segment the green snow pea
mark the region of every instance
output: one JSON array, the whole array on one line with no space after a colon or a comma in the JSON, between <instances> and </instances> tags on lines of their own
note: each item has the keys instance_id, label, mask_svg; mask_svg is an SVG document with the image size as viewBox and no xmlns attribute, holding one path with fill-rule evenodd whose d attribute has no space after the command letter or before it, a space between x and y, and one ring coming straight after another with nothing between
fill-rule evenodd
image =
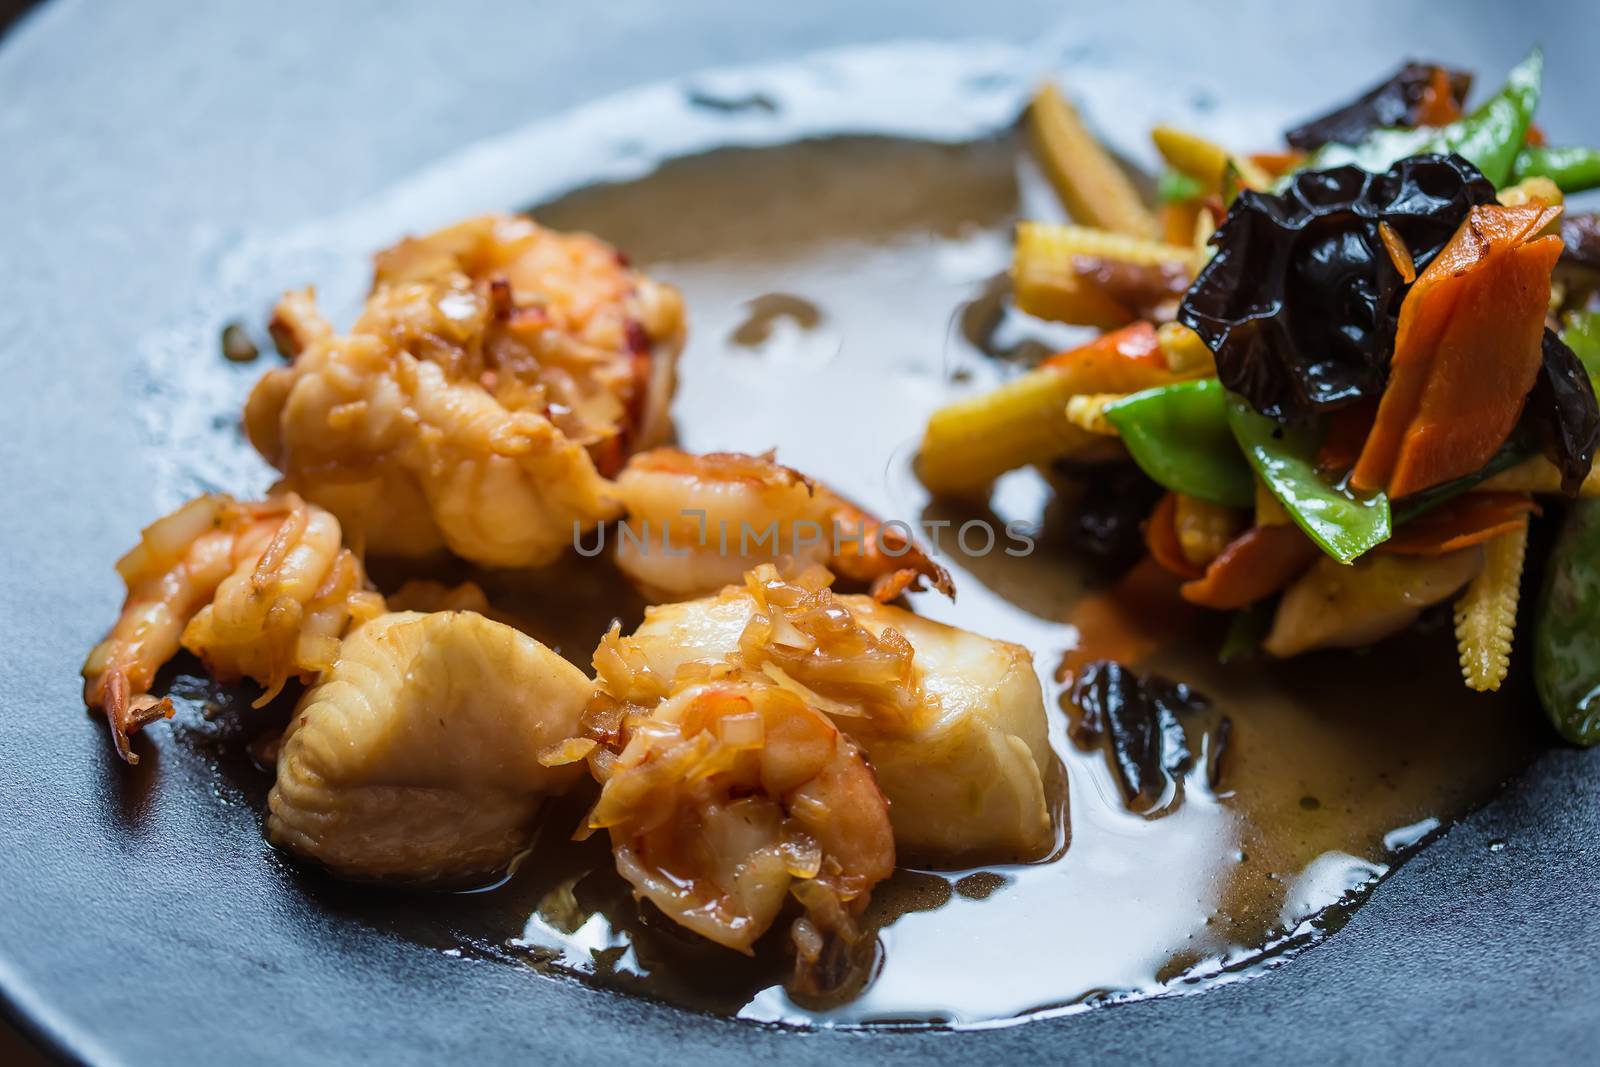
<instances>
[{"instance_id":1,"label":"green snow pea","mask_svg":"<svg viewBox=\"0 0 1600 1067\"><path fill-rule=\"evenodd\" d=\"M1533 660L1535 683L1541 704L1556 730L1567 740L1586 746L1600 742L1600 500L1579 500L1569 508L1551 554L1536 613Z\"/></svg>"},{"instance_id":2,"label":"green snow pea","mask_svg":"<svg viewBox=\"0 0 1600 1067\"><path fill-rule=\"evenodd\" d=\"M1255 471L1305 533L1329 555L1348 564L1392 535L1389 501L1383 493L1361 498L1324 480L1316 470L1316 455L1319 439L1315 427L1291 429L1253 411L1241 397L1228 396L1227 419L1239 446Z\"/></svg>"},{"instance_id":3,"label":"green snow pea","mask_svg":"<svg viewBox=\"0 0 1600 1067\"><path fill-rule=\"evenodd\" d=\"M1506 184L1511 177L1539 99L1542 76L1542 52L1537 47L1511 71L1503 88L1470 113L1448 126L1375 130L1356 145L1329 144L1310 155L1302 169L1321 170L1352 163L1372 173L1382 173L1399 160L1418 154L1456 152L1470 161L1498 188Z\"/></svg>"},{"instance_id":4,"label":"green snow pea","mask_svg":"<svg viewBox=\"0 0 1600 1067\"><path fill-rule=\"evenodd\" d=\"M1198 199L1204 195L1204 187L1200 181L1184 173L1174 170L1166 170L1159 177L1157 183L1157 200L1162 203L1179 202Z\"/></svg>"},{"instance_id":5,"label":"green snow pea","mask_svg":"<svg viewBox=\"0 0 1600 1067\"><path fill-rule=\"evenodd\" d=\"M1569 194L1600 187L1600 149L1575 146L1526 146L1517 154L1510 177L1513 182L1532 176L1549 177L1563 193Z\"/></svg>"},{"instance_id":6,"label":"green snow pea","mask_svg":"<svg viewBox=\"0 0 1600 1067\"><path fill-rule=\"evenodd\" d=\"M1210 378L1163 386L1136 393L1106 406L1104 413L1137 463L1152 480L1171 490L1226 506L1245 508L1253 504L1254 490L1251 474L1229 430L1224 389L1216 379Z\"/></svg>"},{"instance_id":7,"label":"green snow pea","mask_svg":"<svg viewBox=\"0 0 1600 1067\"><path fill-rule=\"evenodd\" d=\"M1600 378L1600 311L1580 311L1569 313L1564 319L1561 337L1583 364L1592 381Z\"/></svg>"}]
</instances>

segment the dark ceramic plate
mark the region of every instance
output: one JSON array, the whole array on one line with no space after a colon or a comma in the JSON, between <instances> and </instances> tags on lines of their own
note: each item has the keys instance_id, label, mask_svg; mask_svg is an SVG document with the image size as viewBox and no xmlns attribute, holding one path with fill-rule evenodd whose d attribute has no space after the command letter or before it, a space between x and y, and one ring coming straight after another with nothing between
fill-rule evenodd
<instances>
[{"instance_id":1,"label":"dark ceramic plate","mask_svg":"<svg viewBox=\"0 0 1600 1067\"><path fill-rule=\"evenodd\" d=\"M1115 1055L1136 1060L1585 1058L1600 1037L1600 923L1592 902L1600 877L1600 755L1548 749L1517 781L1386 880L1334 938L1286 966L1248 981L983 1032L787 1032L701 1015L504 965L442 954L413 911L354 907L337 894L311 892L260 840L258 796L229 718L157 728L136 774L116 763L98 725L81 712L76 670L118 602L109 564L184 483L168 451L189 429L227 412L224 402L149 375L151 345L211 332L240 307L197 308L196 294L228 293L247 235L299 232L325 217L348 220L343 239L360 245L363 210L381 191L480 140L650 81L679 96L710 84L696 72L901 37L1011 40L1041 69L1093 74L1095 115L1142 131L1148 93L1178 94L1201 110L1217 100L1262 99L1272 122L1305 115L1412 54L1443 58L1494 77L1535 40L1546 45L1548 74L1541 123L1570 140L1600 141L1591 80L1600 9L1542 3L1454 5L1347 2L1330 9L1240 2L1205 14L1184 3L1104 5L1073 15L1050 5L802 4L753 12L745 5L618 3L584 13L508 5L275 4L271 5L97 4L64 0L29 15L0 45L0 360L4 415L0 660L0 990L13 1021L59 1055L93 1062L599 1060L974 1061ZM487 187L474 194L512 206L563 187L639 171L624 143L602 165L553 158L541 190ZM748 94L710 98L729 118L727 141L762 142ZM902 131L955 141L963 118L937 114ZM879 130L844 109L807 132ZM974 79L975 97L1004 90L992 79ZM678 150L715 147L713 135Z\"/></svg>"}]
</instances>

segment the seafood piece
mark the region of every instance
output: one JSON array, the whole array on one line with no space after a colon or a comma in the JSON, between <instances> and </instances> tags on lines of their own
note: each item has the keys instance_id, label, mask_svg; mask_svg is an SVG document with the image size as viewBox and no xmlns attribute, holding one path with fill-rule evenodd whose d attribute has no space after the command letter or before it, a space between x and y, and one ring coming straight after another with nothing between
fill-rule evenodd
<instances>
[{"instance_id":1,"label":"seafood piece","mask_svg":"<svg viewBox=\"0 0 1600 1067\"><path fill-rule=\"evenodd\" d=\"M698 456L670 448L659 448L633 456L618 478L616 488L629 514L618 534L616 557L618 566L650 600L661 602L704 596L736 582L756 563L773 562L792 575L818 563L853 581L869 583L875 596L886 601L929 584L949 597L955 594L949 575L892 524L885 525L827 487L775 462L772 454L712 453Z\"/></svg>"},{"instance_id":2,"label":"seafood piece","mask_svg":"<svg viewBox=\"0 0 1600 1067\"><path fill-rule=\"evenodd\" d=\"M533 639L473 612L390 613L366 623L345 639L338 660L302 698L281 744L265 833L273 843L324 865L341 878L458 883L499 873L528 845L541 800L568 788L582 774L577 767L547 767L538 761L540 752L573 733L594 686L582 672Z\"/></svg>"},{"instance_id":3,"label":"seafood piece","mask_svg":"<svg viewBox=\"0 0 1600 1067\"><path fill-rule=\"evenodd\" d=\"M791 891L808 911L795 939L804 951L818 937L836 934L853 941L854 921L866 904L872 887L894 871L894 843L885 800L859 750L825 715L767 678L736 677L687 686L645 713L625 716L617 727L602 792L587 825L610 832L619 873L668 916L719 945L747 952L775 919ZM588 722L609 714L616 705L607 700Z\"/></svg>"},{"instance_id":4,"label":"seafood piece","mask_svg":"<svg viewBox=\"0 0 1600 1067\"><path fill-rule=\"evenodd\" d=\"M147 691L160 667L182 648L200 657L213 677L223 682L249 676L267 688L255 705L268 703L291 677L310 678L333 663L347 626L383 612L382 596L370 590L360 561L341 545L341 526L332 515L290 493L258 503L241 503L223 494L200 497L143 530L140 543L116 564L128 590L121 616L108 636L89 655L83 669L86 703L105 712L120 757L136 764L128 739L140 727L174 712L169 698L155 699Z\"/></svg>"},{"instance_id":5,"label":"seafood piece","mask_svg":"<svg viewBox=\"0 0 1600 1067\"><path fill-rule=\"evenodd\" d=\"M374 288L356 325L342 338L321 318L308 291L286 295L274 318L274 335L294 361L260 380L246 405L246 430L257 449L285 474L284 484L339 515L351 539L379 555L423 557L445 550L488 566L528 567L555 560L580 532L619 514L606 479L618 471L627 455L666 436L675 362L684 334L681 297L629 268L617 252L588 234L555 234L524 218L488 215L400 245L378 255Z\"/></svg>"},{"instance_id":6,"label":"seafood piece","mask_svg":"<svg viewBox=\"0 0 1600 1067\"><path fill-rule=\"evenodd\" d=\"M1325 556L1284 592L1271 629L1261 646L1270 654L1284 659L1317 648L1344 648L1364 646L1400 631L1415 621L1423 609L1451 597L1478 574L1484 563L1484 549L1476 546L1432 556L1372 555L1347 565Z\"/></svg>"},{"instance_id":7,"label":"seafood piece","mask_svg":"<svg viewBox=\"0 0 1600 1067\"><path fill-rule=\"evenodd\" d=\"M836 595L826 588L826 577L800 576L794 584L783 582L773 567L755 569L744 586L728 588L713 598L652 607L627 645L654 677L666 680L736 656L806 696L807 702L828 714L865 752L889 801L897 848L925 862L949 865L1041 857L1055 844L1044 786L1044 772L1053 765L1041 690L1027 649L931 621L865 596Z\"/></svg>"},{"instance_id":8,"label":"seafood piece","mask_svg":"<svg viewBox=\"0 0 1600 1067\"><path fill-rule=\"evenodd\" d=\"M604 828L610 835L619 873L669 917L720 945L746 952L772 924L791 892L805 909L792 931L797 953L796 989L834 989L849 971L849 947L858 937L857 921L874 886L894 869L895 842L886 801L858 747L826 713L838 703L785 672L771 654L775 615L753 615L731 655L663 675L652 670L637 638L623 638L615 627L594 653L600 688L583 717L583 734L550 752L550 763L587 762L603 789L579 836ZM891 676L903 676L886 642L868 652L856 679L834 681L866 699L874 689L889 703L909 708L915 691L893 689ZM800 586L783 583L769 566L760 592L781 601L828 595L810 571ZM909 667L908 648L899 665Z\"/></svg>"}]
</instances>

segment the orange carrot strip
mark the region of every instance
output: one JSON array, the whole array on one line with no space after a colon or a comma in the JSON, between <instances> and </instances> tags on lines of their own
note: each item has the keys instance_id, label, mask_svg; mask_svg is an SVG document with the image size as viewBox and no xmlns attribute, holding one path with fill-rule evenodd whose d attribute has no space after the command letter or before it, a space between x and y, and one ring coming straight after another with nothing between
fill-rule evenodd
<instances>
[{"instance_id":1,"label":"orange carrot strip","mask_svg":"<svg viewBox=\"0 0 1600 1067\"><path fill-rule=\"evenodd\" d=\"M1380 221L1378 228L1381 240L1392 263L1400 274L1406 284L1410 284L1416 280L1416 271L1414 261L1409 249L1396 231L1386 222Z\"/></svg>"},{"instance_id":2,"label":"orange carrot strip","mask_svg":"<svg viewBox=\"0 0 1600 1067\"><path fill-rule=\"evenodd\" d=\"M1132 667L1173 637L1192 628L1203 614L1180 600L1177 579L1149 557L1144 558L1111 587L1080 599L1074 606L1069 619L1076 633L1075 645L1064 654L1058 673L1058 680L1069 685L1077 672L1092 662L1109 659Z\"/></svg>"},{"instance_id":3,"label":"orange carrot strip","mask_svg":"<svg viewBox=\"0 0 1600 1067\"><path fill-rule=\"evenodd\" d=\"M1402 305L1390 375L1374 425L1354 469L1351 484L1360 491L1384 490L1397 499L1480 469L1508 438L1537 376L1541 358L1540 344L1550 290L1550 273L1562 248L1559 238L1536 236L1559 216L1560 208L1535 203L1517 207L1475 206L1456 234L1412 286Z\"/></svg>"},{"instance_id":4,"label":"orange carrot strip","mask_svg":"<svg viewBox=\"0 0 1600 1067\"><path fill-rule=\"evenodd\" d=\"M1145 530L1146 543L1152 558L1168 571L1181 578L1198 579L1204 572L1185 557L1175 528L1176 494L1169 492L1160 500L1148 519Z\"/></svg>"},{"instance_id":5,"label":"orange carrot strip","mask_svg":"<svg viewBox=\"0 0 1600 1067\"><path fill-rule=\"evenodd\" d=\"M1388 541L1379 546L1378 551L1406 555L1437 556L1481 543L1526 525L1529 514L1537 514L1539 510L1529 494L1506 492L1471 492L1451 500L1433 511L1400 526Z\"/></svg>"},{"instance_id":6,"label":"orange carrot strip","mask_svg":"<svg viewBox=\"0 0 1600 1067\"><path fill-rule=\"evenodd\" d=\"M1296 150L1290 150L1282 152L1256 153L1249 155L1249 161L1273 178L1280 177L1299 166L1306 159L1306 153Z\"/></svg>"},{"instance_id":7,"label":"orange carrot strip","mask_svg":"<svg viewBox=\"0 0 1600 1067\"><path fill-rule=\"evenodd\" d=\"M1540 127L1536 124L1530 124L1525 135L1525 144L1536 147L1543 146L1548 143L1546 136Z\"/></svg>"},{"instance_id":8,"label":"orange carrot strip","mask_svg":"<svg viewBox=\"0 0 1600 1067\"><path fill-rule=\"evenodd\" d=\"M1095 385L1094 392L1131 392L1169 383L1173 378L1157 339L1155 327L1150 322L1140 321L1104 334L1089 344L1050 356L1039 364L1041 368L1073 370Z\"/></svg>"},{"instance_id":9,"label":"orange carrot strip","mask_svg":"<svg viewBox=\"0 0 1600 1067\"><path fill-rule=\"evenodd\" d=\"M1235 610L1243 608L1281 590L1311 566L1321 553L1318 547L1293 524L1252 527L1234 540L1207 568L1203 576L1180 587L1181 596L1191 603L1220 610Z\"/></svg>"},{"instance_id":10,"label":"orange carrot strip","mask_svg":"<svg viewBox=\"0 0 1600 1067\"><path fill-rule=\"evenodd\" d=\"M1424 90L1416 116L1416 126L1441 126L1450 124L1461 118L1461 113L1450 87L1448 75L1442 68L1435 68L1429 84Z\"/></svg>"}]
</instances>

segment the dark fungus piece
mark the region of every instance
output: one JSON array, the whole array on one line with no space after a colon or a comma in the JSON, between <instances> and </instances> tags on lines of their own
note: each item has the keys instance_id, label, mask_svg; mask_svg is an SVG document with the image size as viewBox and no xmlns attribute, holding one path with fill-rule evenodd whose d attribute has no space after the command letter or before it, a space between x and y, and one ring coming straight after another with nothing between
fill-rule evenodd
<instances>
[{"instance_id":1,"label":"dark fungus piece","mask_svg":"<svg viewBox=\"0 0 1600 1067\"><path fill-rule=\"evenodd\" d=\"M1177 319L1197 331L1215 354L1219 377L1226 388L1245 397L1257 412L1286 422L1382 394L1401 304L1408 286L1384 244L1379 225L1386 225L1403 242L1420 274L1450 239L1473 206L1495 201L1495 189L1473 165L1458 155L1427 154L1404 159L1379 176L1351 166L1297 174L1280 195L1246 190L1238 197L1211 242L1217 250L1182 300Z\"/></svg>"},{"instance_id":2,"label":"dark fungus piece","mask_svg":"<svg viewBox=\"0 0 1600 1067\"><path fill-rule=\"evenodd\" d=\"M1208 788L1214 793L1218 791L1222 780L1226 757L1231 740L1232 726L1230 717L1223 716L1210 736L1207 761L1206 774Z\"/></svg>"},{"instance_id":3,"label":"dark fungus piece","mask_svg":"<svg viewBox=\"0 0 1600 1067\"><path fill-rule=\"evenodd\" d=\"M1562 263L1600 271L1600 213L1582 212L1564 215L1559 226L1564 247L1562 257Z\"/></svg>"},{"instance_id":4,"label":"dark fungus piece","mask_svg":"<svg viewBox=\"0 0 1600 1067\"><path fill-rule=\"evenodd\" d=\"M1159 803L1176 779L1194 764L1178 714L1207 707L1209 701L1186 685L1155 676L1140 676L1116 662L1098 661L1080 671L1070 697L1081 713L1073 732L1075 741L1084 746L1100 740L1108 741L1110 761L1131 809L1146 812Z\"/></svg>"},{"instance_id":5,"label":"dark fungus piece","mask_svg":"<svg viewBox=\"0 0 1600 1067\"><path fill-rule=\"evenodd\" d=\"M1597 443L1600 439L1600 412L1593 386L1585 368L1576 355L1553 330L1545 328L1542 342L1542 362L1539 373L1523 414L1523 423L1531 425L1544 452L1561 474L1562 492L1574 497L1591 469Z\"/></svg>"},{"instance_id":6,"label":"dark fungus piece","mask_svg":"<svg viewBox=\"0 0 1600 1067\"><path fill-rule=\"evenodd\" d=\"M1102 565L1107 571L1120 573L1133 565L1146 551L1141 527L1163 492L1162 488L1150 479L1135 464L1115 463L1093 468L1080 477L1086 482L1081 496L1072 507L1065 538L1074 551Z\"/></svg>"},{"instance_id":7,"label":"dark fungus piece","mask_svg":"<svg viewBox=\"0 0 1600 1067\"><path fill-rule=\"evenodd\" d=\"M1355 144L1376 128L1417 127L1422 108L1437 76L1441 75L1457 108L1461 107L1471 87L1472 75L1433 64L1410 61L1389 78L1352 101L1326 114L1297 126L1286 133L1286 139L1293 148L1310 151L1329 143Z\"/></svg>"}]
</instances>

